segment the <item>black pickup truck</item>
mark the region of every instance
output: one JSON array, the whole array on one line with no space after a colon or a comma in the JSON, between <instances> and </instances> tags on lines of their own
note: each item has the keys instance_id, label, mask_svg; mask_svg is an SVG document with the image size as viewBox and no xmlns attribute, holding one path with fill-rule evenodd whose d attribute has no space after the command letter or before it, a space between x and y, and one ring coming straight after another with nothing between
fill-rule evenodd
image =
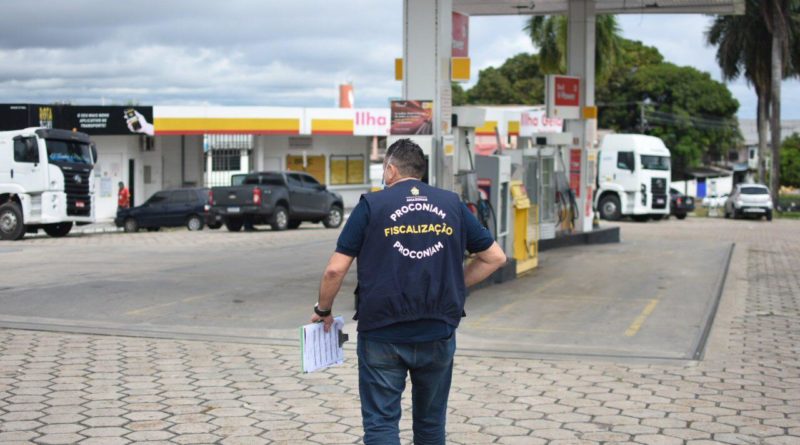
<instances>
[{"instance_id":1,"label":"black pickup truck","mask_svg":"<svg viewBox=\"0 0 800 445\"><path fill-rule=\"evenodd\" d=\"M310 175L299 172L284 172L270 171L247 174L240 186L214 187L209 191L209 210L207 214L207 222L209 226L223 224L231 231L239 231L243 226L250 227L257 224L269 224L273 230L296 229L303 221L322 222L327 228L338 228L343 220L343 201L341 195L330 191Z\"/></svg>"}]
</instances>

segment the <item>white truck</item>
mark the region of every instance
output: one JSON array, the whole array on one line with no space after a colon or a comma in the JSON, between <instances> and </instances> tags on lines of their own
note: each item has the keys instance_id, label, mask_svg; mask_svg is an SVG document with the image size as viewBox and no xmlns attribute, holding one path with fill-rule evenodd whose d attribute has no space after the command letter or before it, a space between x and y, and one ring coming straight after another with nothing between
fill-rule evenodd
<instances>
[{"instance_id":1,"label":"white truck","mask_svg":"<svg viewBox=\"0 0 800 445\"><path fill-rule=\"evenodd\" d=\"M94 222L94 200L92 171L97 158L97 153L87 134L72 131L42 128L29 128L20 130L0 132L0 240L20 240L26 233L35 233L41 228L50 236L59 237L67 235L75 224L88 224Z\"/></svg>"},{"instance_id":2,"label":"white truck","mask_svg":"<svg viewBox=\"0 0 800 445\"><path fill-rule=\"evenodd\" d=\"M629 216L638 221L645 221L649 219L659 220L668 215L670 211L670 197L669 192L671 175L670 152L661 139L651 136L636 134L611 134L604 137L600 147L597 180L597 187L594 204L601 217L608 220L617 220L624 216Z\"/></svg>"}]
</instances>

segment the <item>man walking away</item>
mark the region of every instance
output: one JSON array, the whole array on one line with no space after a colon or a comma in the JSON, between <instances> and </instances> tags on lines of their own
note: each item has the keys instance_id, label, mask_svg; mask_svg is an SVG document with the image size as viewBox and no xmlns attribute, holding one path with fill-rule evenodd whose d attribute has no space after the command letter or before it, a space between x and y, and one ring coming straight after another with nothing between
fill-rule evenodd
<instances>
[{"instance_id":1,"label":"man walking away","mask_svg":"<svg viewBox=\"0 0 800 445\"><path fill-rule=\"evenodd\" d=\"M363 195L344 228L322 277L318 300L311 321L323 321L327 332L333 320L331 314L334 300L353 261L357 257L358 293L358 343L359 385L365 444L399 444L399 422L401 415L401 399L407 375L411 377L414 444L444 444L447 403L451 382L456 341L455 332L463 315L467 287L482 281L506 262L506 256L485 228L481 226L455 193L429 186L421 181L427 167L423 152L412 140L402 139L391 145L386 152L383 178L388 187L381 191ZM473 253L474 257L464 269L464 251Z\"/></svg>"}]
</instances>

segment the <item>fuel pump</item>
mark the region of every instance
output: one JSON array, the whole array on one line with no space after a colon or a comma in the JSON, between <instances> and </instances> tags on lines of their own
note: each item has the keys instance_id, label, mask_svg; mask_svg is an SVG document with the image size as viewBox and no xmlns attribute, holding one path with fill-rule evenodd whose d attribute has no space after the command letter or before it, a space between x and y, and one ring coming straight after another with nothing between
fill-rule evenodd
<instances>
[{"instance_id":1,"label":"fuel pump","mask_svg":"<svg viewBox=\"0 0 800 445\"><path fill-rule=\"evenodd\" d=\"M511 218L511 196L510 192L511 170L511 157L507 155L491 155L487 156L475 156L475 162L477 177L477 183L482 200L488 201L483 208L479 207L479 215L487 225L495 239L505 252L511 252L513 244L513 234L509 230L509 225Z\"/></svg>"}]
</instances>

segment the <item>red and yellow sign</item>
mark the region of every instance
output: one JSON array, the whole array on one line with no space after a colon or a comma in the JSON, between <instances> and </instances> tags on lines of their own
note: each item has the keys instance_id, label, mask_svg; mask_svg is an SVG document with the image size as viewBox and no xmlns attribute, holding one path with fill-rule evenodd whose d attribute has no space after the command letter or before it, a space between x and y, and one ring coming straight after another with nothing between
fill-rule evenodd
<instances>
[{"instance_id":1,"label":"red and yellow sign","mask_svg":"<svg viewBox=\"0 0 800 445\"><path fill-rule=\"evenodd\" d=\"M354 131L354 123L352 119L311 119L311 134L318 135L352 135Z\"/></svg>"},{"instance_id":2,"label":"red and yellow sign","mask_svg":"<svg viewBox=\"0 0 800 445\"><path fill-rule=\"evenodd\" d=\"M155 133L159 135L220 134L283 134L292 135L300 133L300 119L284 118L213 118L187 117L185 118L155 118Z\"/></svg>"}]
</instances>

